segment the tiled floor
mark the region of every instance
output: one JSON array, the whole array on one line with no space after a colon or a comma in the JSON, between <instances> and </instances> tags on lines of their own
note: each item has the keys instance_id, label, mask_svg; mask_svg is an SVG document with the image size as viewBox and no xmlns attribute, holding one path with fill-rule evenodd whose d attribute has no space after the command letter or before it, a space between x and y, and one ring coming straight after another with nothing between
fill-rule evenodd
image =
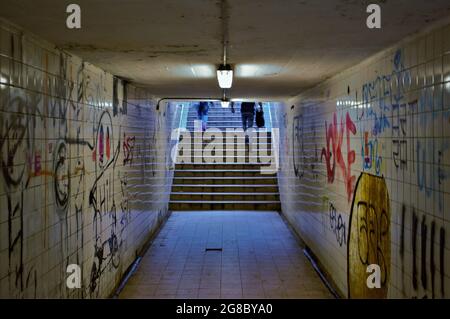
<instances>
[{"instance_id":1,"label":"tiled floor","mask_svg":"<svg viewBox=\"0 0 450 319\"><path fill-rule=\"evenodd\" d=\"M198 212L174 212L169 219L143 258L136 272L132 276L120 294L120 298L333 298L304 255L298 242L277 212L227 211L200 211Z\"/></svg>"}]
</instances>

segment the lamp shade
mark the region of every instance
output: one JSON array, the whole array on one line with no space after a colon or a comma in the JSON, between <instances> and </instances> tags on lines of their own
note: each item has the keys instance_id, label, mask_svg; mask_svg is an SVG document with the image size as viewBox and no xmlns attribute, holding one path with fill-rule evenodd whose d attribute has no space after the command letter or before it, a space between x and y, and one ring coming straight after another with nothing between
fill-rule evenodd
<instances>
[{"instance_id":1,"label":"lamp shade","mask_svg":"<svg viewBox=\"0 0 450 319\"><path fill-rule=\"evenodd\" d=\"M231 88L232 84L233 76L233 71L229 65L222 65L217 71L217 75L218 81L220 88L226 89Z\"/></svg>"}]
</instances>

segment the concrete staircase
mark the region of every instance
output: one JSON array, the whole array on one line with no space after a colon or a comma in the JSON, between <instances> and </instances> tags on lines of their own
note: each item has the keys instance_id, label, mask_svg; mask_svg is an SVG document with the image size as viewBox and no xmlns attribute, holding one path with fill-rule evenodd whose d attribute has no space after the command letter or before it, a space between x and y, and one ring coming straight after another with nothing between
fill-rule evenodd
<instances>
[{"instance_id":1,"label":"concrete staircase","mask_svg":"<svg viewBox=\"0 0 450 319\"><path fill-rule=\"evenodd\" d=\"M272 142L270 133L259 134L257 139L247 144L242 137L231 140L223 139L224 150L222 156L213 154L215 162L206 163L202 157L201 152L193 152L191 163L176 163L172 189L169 205L169 209L174 211L185 210L281 210L280 203L277 178L277 172L262 172L261 168L268 167L268 160L273 159L271 150ZM236 108L234 115L229 108L223 109L218 102L209 111L208 128L217 128L225 132L226 128L242 128L240 108ZM196 109L192 108L188 113L187 130L194 132L194 122L197 118ZM192 149L201 150L209 143L204 141L200 146L192 137Z\"/></svg>"}]
</instances>

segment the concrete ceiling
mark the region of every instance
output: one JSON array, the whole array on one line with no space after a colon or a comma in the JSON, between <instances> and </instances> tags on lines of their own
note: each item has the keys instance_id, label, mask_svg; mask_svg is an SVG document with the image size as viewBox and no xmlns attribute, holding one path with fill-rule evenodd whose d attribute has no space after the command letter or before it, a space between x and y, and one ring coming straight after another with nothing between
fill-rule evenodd
<instances>
[{"instance_id":1,"label":"concrete ceiling","mask_svg":"<svg viewBox=\"0 0 450 319\"><path fill-rule=\"evenodd\" d=\"M139 85L148 87L156 96L163 97L221 96L215 75L216 66L221 63L222 51L222 0L4 0L0 0L0 15L67 50L72 52L114 74L131 80ZM369 30L366 26L366 6L373 1L344 0L226 0L227 13L224 17L228 23L229 49L229 61L235 68L235 79L229 96L237 98L262 98L274 100L291 97L346 68L412 34L438 20L450 15L450 0L385 0L379 2L382 8L382 30ZM66 6L71 3L80 4L82 12L82 30L70 30L65 27Z\"/></svg>"}]
</instances>

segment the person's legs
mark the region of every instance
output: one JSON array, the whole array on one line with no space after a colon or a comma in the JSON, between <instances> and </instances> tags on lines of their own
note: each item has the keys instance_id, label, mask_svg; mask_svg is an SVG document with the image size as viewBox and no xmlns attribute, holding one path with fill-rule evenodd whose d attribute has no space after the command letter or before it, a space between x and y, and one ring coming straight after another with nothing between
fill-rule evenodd
<instances>
[{"instance_id":1,"label":"person's legs","mask_svg":"<svg viewBox=\"0 0 450 319\"><path fill-rule=\"evenodd\" d=\"M242 120L242 124L244 132L246 131L247 127L247 123L248 113L242 113L241 116Z\"/></svg>"},{"instance_id":2,"label":"person's legs","mask_svg":"<svg viewBox=\"0 0 450 319\"><path fill-rule=\"evenodd\" d=\"M202 110L200 105L198 105L194 106L196 107L197 115L198 120L201 120L202 114Z\"/></svg>"},{"instance_id":3,"label":"person's legs","mask_svg":"<svg viewBox=\"0 0 450 319\"><path fill-rule=\"evenodd\" d=\"M247 128L251 128L253 127L254 119L254 113L249 113L248 116L247 121L248 119Z\"/></svg>"},{"instance_id":4,"label":"person's legs","mask_svg":"<svg viewBox=\"0 0 450 319\"><path fill-rule=\"evenodd\" d=\"M244 134L247 130L247 129L252 127L253 125L253 121L254 115L253 113L245 112L246 113L242 113L242 118ZM249 140L247 135L245 135L245 143L249 143Z\"/></svg>"},{"instance_id":5,"label":"person's legs","mask_svg":"<svg viewBox=\"0 0 450 319\"><path fill-rule=\"evenodd\" d=\"M204 132L207 128L208 116L207 114L203 114L202 117L202 129Z\"/></svg>"}]
</instances>

